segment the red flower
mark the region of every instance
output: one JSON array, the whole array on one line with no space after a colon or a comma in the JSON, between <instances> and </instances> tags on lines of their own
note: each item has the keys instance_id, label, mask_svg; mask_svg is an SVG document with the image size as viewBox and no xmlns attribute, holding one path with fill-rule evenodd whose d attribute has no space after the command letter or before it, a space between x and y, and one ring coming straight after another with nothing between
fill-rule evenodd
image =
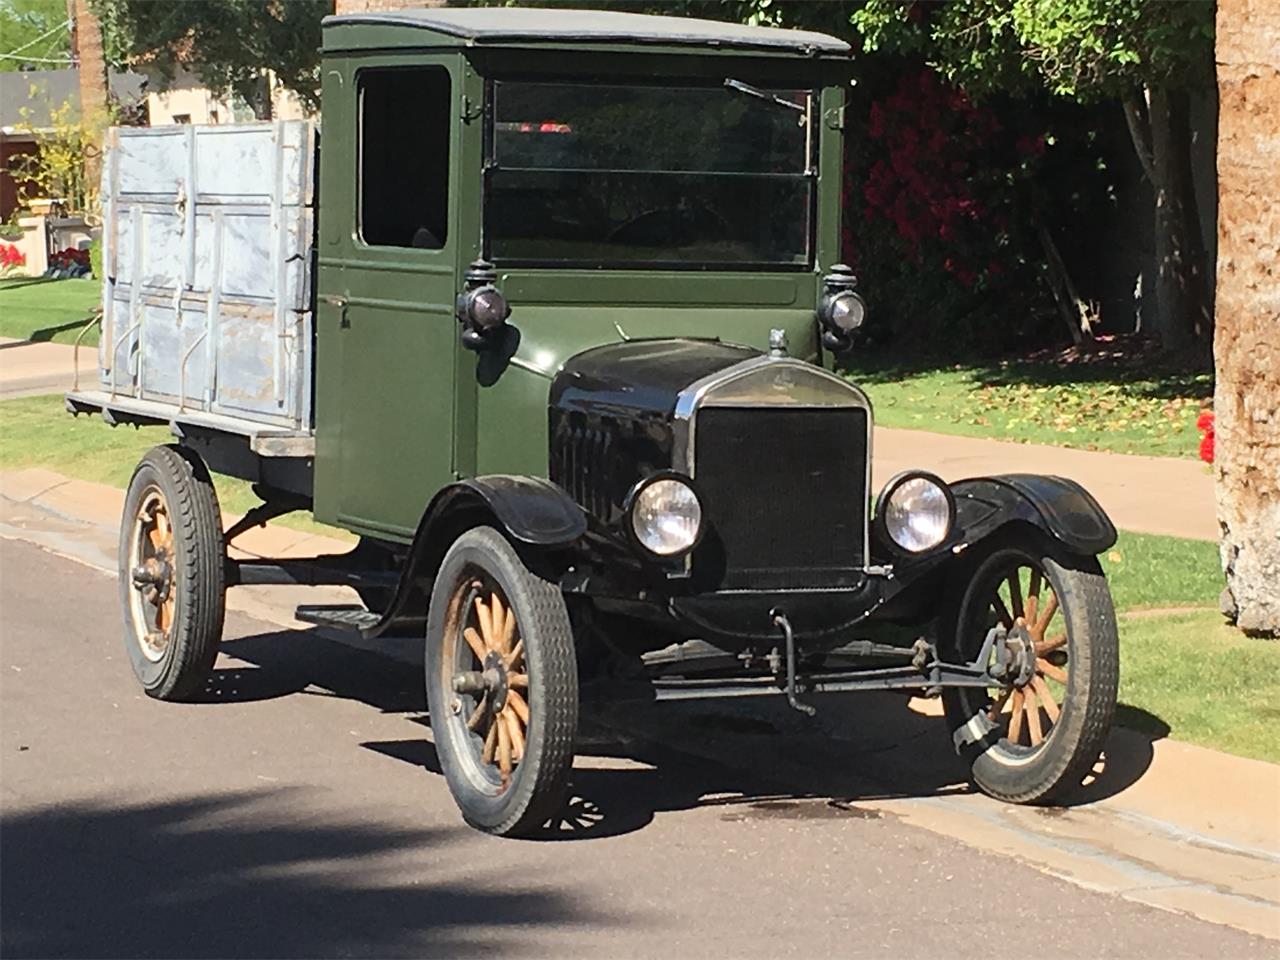
<instances>
[{"instance_id":1,"label":"red flower","mask_svg":"<svg viewBox=\"0 0 1280 960\"><path fill-rule=\"evenodd\" d=\"M0 244L0 268L10 268L25 265L25 254L20 251L14 244Z\"/></svg>"},{"instance_id":2,"label":"red flower","mask_svg":"<svg viewBox=\"0 0 1280 960\"><path fill-rule=\"evenodd\" d=\"M1199 453L1200 459L1207 463L1211 464L1214 462L1215 446L1214 432L1211 428L1202 438L1199 447Z\"/></svg>"},{"instance_id":3,"label":"red flower","mask_svg":"<svg viewBox=\"0 0 1280 960\"><path fill-rule=\"evenodd\" d=\"M1214 428L1214 411L1206 410L1200 413L1196 423L1197 429L1202 432L1212 432Z\"/></svg>"}]
</instances>

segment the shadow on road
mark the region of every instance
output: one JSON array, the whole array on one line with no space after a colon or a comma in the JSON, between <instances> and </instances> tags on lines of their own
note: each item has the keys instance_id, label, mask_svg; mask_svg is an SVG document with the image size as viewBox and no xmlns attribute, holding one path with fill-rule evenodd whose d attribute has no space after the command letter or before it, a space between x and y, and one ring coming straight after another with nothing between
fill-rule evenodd
<instances>
[{"instance_id":1,"label":"shadow on road","mask_svg":"<svg viewBox=\"0 0 1280 960\"><path fill-rule=\"evenodd\" d=\"M554 893L502 891L421 872L422 858L395 866L379 858L414 854L475 836L464 828L414 831L375 826L364 819L308 821L299 817L298 791L276 791L138 805L76 804L5 816L0 822L4 854L0 872L0 894L4 907L0 954L6 957L119 957L467 956L501 951L505 929L599 920Z\"/></svg>"},{"instance_id":2,"label":"shadow on road","mask_svg":"<svg viewBox=\"0 0 1280 960\"><path fill-rule=\"evenodd\" d=\"M825 817L831 808L854 813L859 802L971 792L966 768L953 750L944 720L911 711L901 693L871 693L814 697L820 715L814 721L790 710L780 698L712 702L583 704L572 800L559 818L544 829L543 840L586 839L621 835L644 827L660 812L712 805L726 806L726 816L777 815L781 802L804 801L791 815ZM242 702L291 695L332 696L362 702L384 713L407 714L417 723L428 725L421 673L413 664L310 632L291 631L243 638L223 644L226 654L257 666L218 669L209 683L204 700ZM1129 788L1153 762L1152 742L1168 734L1168 726L1145 710L1121 705L1118 719L1134 729L1117 728L1092 775L1062 806L1095 803ZM365 743L361 747L440 775L435 748L425 735Z\"/></svg>"}]
</instances>

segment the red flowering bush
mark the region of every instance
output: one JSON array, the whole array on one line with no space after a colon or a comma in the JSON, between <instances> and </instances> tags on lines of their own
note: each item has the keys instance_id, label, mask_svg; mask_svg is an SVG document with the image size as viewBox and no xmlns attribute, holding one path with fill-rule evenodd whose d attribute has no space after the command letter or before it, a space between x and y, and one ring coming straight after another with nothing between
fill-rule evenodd
<instances>
[{"instance_id":1,"label":"red flowering bush","mask_svg":"<svg viewBox=\"0 0 1280 960\"><path fill-rule=\"evenodd\" d=\"M63 269L79 266L88 267L90 262L88 250L81 250L74 248L67 248L54 254L50 258L50 265Z\"/></svg>"},{"instance_id":2,"label":"red flowering bush","mask_svg":"<svg viewBox=\"0 0 1280 960\"><path fill-rule=\"evenodd\" d=\"M12 243L0 243L0 275L6 274L26 264L25 255Z\"/></svg>"},{"instance_id":3,"label":"red flowering bush","mask_svg":"<svg viewBox=\"0 0 1280 960\"><path fill-rule=\"evenodd\" d=\"M1087 206L1102 195L1091 178L1089 156L1051 151L1054 127L1078 122L1061 105L1008 101L979 104L928 68L904 66L902 61L876 61L854 89L847 143L843 255L859 275L872 308L886 323L868 331L873 336L946 344L947 351L1011 349L1062 337L1048 286L1042 282L1045 269L1039 226L1090 222Z\"/></svg>"},{"instance_id":4,"label":"red flowering bush","mask_svg":"<svg viewBox=\"0 0 1280 960\"><path fill-rule=\"evenodd\" d=\"M1214 413L1210 411L1203 411L1198 417L1196 426L1202 435L1199 446L1199 455L1201 460L1210 464L1214 463L1215 450L1214 427Z\"/></svg>"}]
</instances>

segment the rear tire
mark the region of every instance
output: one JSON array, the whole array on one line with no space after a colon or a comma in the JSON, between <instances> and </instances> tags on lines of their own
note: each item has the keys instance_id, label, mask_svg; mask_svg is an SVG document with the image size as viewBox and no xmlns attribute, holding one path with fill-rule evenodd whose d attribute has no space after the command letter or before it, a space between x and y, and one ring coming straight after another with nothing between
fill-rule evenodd
<instances>
[{"instance_id":1,"label":"rear tire","mask_svg":"<svg viewBox=\"0 0 1280 960\"><path fill-rule=\"evenodd\" d=\"M563 805L573 761L578 712L578 685L576 655L566 604L558 586L530 571L506 539L491 527L477 527L461 535L449 549L436 576L429 609L425 656L427 698L439 761L452 794L466 822L483 831L502 836L530 835L554 816ZM457 677L473 688L460 691Z\"/></svg>"},{"instance_id":2,"label":"rear tire","mask_svg":"<svg viewBox=\"0 0 1280 960\"><path fill-rule=\"evenodd\" d=\"M977 656L989 628L1002 621L1009 630L1018 625L1027 629L1034 652L1034 671L1021 683L1013 682L1000 689L952 688L944 692L945 713L959 753L971 762L972 779L982 791L999 800L1014 803L1049 803L1079 786L1098 759L1113 722L1118 688L1118 637L1113 604L1105 578L1095 558L1066 552L1049 543L1028 540L995 549L976 565L941 639L946 654L967 661Z\"/></svg>"},{"instance_id":3,"label":"rear tire","mask_svg":"<svg viewBox=\"0 0 1280 960\"><path fill-rule=\"evenodd\" d=\"M135 470L126 497L119 543L118 567L126 649L135 674L147 694L161 700L188 700L202 689L215 662L222 633L225 609L225 547L217 497L209 473L197 455L178 446L158 446L146 453Z\"/></svg>"}]
</instances>

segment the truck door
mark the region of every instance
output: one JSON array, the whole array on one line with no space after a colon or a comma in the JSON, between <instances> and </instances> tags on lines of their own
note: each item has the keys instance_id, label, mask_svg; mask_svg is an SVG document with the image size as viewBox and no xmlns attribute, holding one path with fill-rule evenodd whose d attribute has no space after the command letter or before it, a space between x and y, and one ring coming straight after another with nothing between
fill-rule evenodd
<instances>
[{"instance_id":1,"label":"truck door","mask_svg":"<svg viewBox=\"0 0 1280 960\"><path fill-rule=\"evenodd\" d=\"M410 67L379 56L325 65L323 100L317 326L315 517L373 537L409 539L431 495L454 477L452 464L457 325L454 319L456 248L455 228L456 125L451 121L454 81L448 62L431 62L418 55Z\"/></svg>"}]
</instances>

